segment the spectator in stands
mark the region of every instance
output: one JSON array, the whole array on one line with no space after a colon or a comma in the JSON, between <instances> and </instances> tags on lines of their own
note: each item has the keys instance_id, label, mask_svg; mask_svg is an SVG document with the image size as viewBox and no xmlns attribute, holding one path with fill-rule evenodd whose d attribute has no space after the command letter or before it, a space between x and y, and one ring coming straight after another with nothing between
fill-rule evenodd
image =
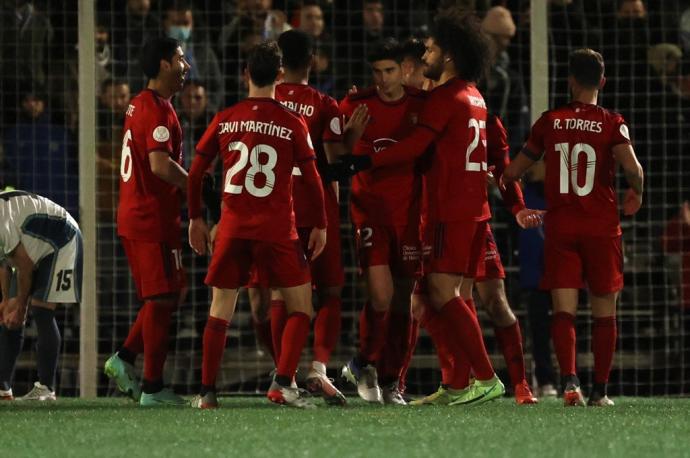
<instances>
[{"instance_id":1,"label":"spectator in stands","mask_svg":"<svg viewBox=\"0 0 690 458\"><path fill-rule=\"evenodd\" d=\"M20 86L23 81L30 80L42 88L50 89L50 47L53 41L54 30L49 17L34 6L33 2L17 0L13 2L3 2L0 8L0 62L4 63L0 67L0 123L14 123L20 115L16 95L16 88Z\"/></svg>"},{"instance_id":2,"label":"spectator in stands","mask_svg":"<svg viewBox=\"0 0 690 458\"><path fill-rule=\"evenodd\" d=\"M110 27L114 64L113 74L120 76L125 76L132 93L137 93L145 87L147 80L141 71L138 62L140 49L146 41L160 35L160 22L156 15L151 11L151 0L127 0L125 11L117 12L111 16L112 20Z\"/></svg>"},{"instance_id":3,"label":"spectator in stands","mask_svg":"<svg viewBox=\"0 0 690 458\"><path fill-rule=\"evenodd\" d=\"M122 140L122 134L121 130L124 123L124 116L131 97L130 87L126 81L108 78L101 83L98 99L98 119L97 126L99 142L108 141L114 141L118 143Z\"/></svg>"},{"instance_id":4,"label":"spectator in stands","mask_svg":"<svg viewBox=\"0 0 690 458\"><path fill-rule=\"evenodd\" d=\"M518 151L525 139L530 124L528 103L522 79L518 73L512 68L507 50L516 32L516 27L511 14L509 10L501 6L497 6L488 10L482 22L482 30L488 36L491 47L491 66L486 79L484 94L489 111L499 116L502 120L508 132L510 146L512 151Z\"/></svg>"},{"instance_id":5,"label":"spectator in stands","mask_svg":"<svg viewBox=\"0 0 690 458\"><path fill-rule=\"evenodd\" d=\"M539 397L557 396L550 344L551 298L548 291L541 290L539 286L543 271L544 235L544 227L519 231L519 254L520 272L519 279L524 301L527 305L534 370L534 377L537 383L536 394ZM523 194L527 208L540 209L545 209L544 190L544 164L541 162L532 167L526 177Z\"/></svg>"},{"instance_id":6,"label":"spectator in stands","mask_svg":"<svg viewBox=\"0 0 690 458\"><path fill-rule=\"evenodd\" d=\"M674 218L669 221L664 231L662 238L662 248L664 253L668 255L680 255L678 275L674 276L677 281L672 281L678 288L679 292L680 306L690 313L690 202L686 200L682 204L678 213Z\"/></svg>"},{"instance_id":7,"label":"spectator in stands","mask_svg":"<svg viewBox=\"0 0 690 458\"><path fill-rule=\"evenodd\" d=\"M224 84L218 59L209 42L200 34L194 34L194 16L190 2L177 0L169 2L164 11L163 27L166 35L179 41L185 56L191 67L188 78L198 80L204 80L208 87L208 104L211 111L217 111L224 106Z\"/></svg>"},{"instance_id":8,"label":"spectator in stands","mask_svg":"<svg viewBox=\"0 0 690 458\"><path fill-rule=\"evenodd\" d=\"M3 137L4 153L11 180L21 189L39 194L66 208L73 215L78 218L78 169L77 152L71 134L61 126L52 124L49 116L47 94L28 82L20 95L20 116L17 122L5 131Z\"/></svg>"},{"instance_id":9,"label":"spectator in stands","mask_svg":"<svg viewBox=\"0 0 690 458\"><path fill-rule=\"evenodd\" d=\"M323 11L318 0L304 0L301 5L299 18L299 29L311 35L317 40L321 39L325 29L324 16Z\"/></svg>"},{"instance_id":10,"label":"spectator in stands","mask_svg":"<svg viewBox=\"0 0 690 458\"><path fill-rule=\"evenodd\" d=\"M208 104L208 96L205 84L197 80L189 80L185 84L179 98L181 109L178 111L183 132L183 138L184 146L183 150L184 160L184 167L189 170L195 147L208 126L211 115Z\"/></svg>"}]
</instances>

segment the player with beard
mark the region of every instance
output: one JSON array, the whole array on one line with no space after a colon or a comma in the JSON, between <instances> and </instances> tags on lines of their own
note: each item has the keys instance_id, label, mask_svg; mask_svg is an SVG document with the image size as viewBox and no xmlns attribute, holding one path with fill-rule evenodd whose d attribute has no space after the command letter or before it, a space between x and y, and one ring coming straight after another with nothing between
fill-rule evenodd
<instances>
[{"instance_id":1,"label":"player with beard","mask_svg":"<svg viewBox=\"0 0 690 458\"><path fill-rule=\"evenodd\" d=\"M598 94L605 82L603 57L592 49L580 49L570 53L568 81L573 100L567 105L544 113L533 126L530 136L521 151L504 171L503 184L515 182L537 161L543 157L545 162L545 197L547 208L545 219L544 275L540 286L551 291L553 302L552 337L563 381L565 406L585 406L576 369L576 335L575 322L578 303L578 292L586 283L593 315L592 348L594 359L594 384L587 404L595 406L613 406L607 395L607 385L616 343L616 302L623 285L623 266L622 241L616 194L614 187L616 164L620 162L629 185L623 204L624 215L634 215L642 205L643 171L631 144L628 127L621 115L597 106Z\"/></svg>"},{"instance_id":2,"label":"player with beard","mask_svg":"<svg viewBox=\"0 0 690 458\"><path fill-rule=\"evenodd\" d=\"M490 215L487 196L486 105L475 84L482 76L488 62L488 47L475 16L458 11L445 11L435 19L430 38L426 40L425 76L438 82L424 105L417 126L406 139L373 156L346 155L335 169L351 173L415 161L432 143L435 147L426 176L427 186L423 243L431 248L429 255L424 257L424 271L428 286L430 305L426 310L430 317L426 326L436 346L445 346L456 361L466 356L477 377L472 385L453 394L452 406L482 403L504 395L505 388L494 372L485 347L476 315L457 292L465 275L470 274L483 248L486 235L486 225Z\"/></svg>"},{"instance_id":3,"label":"player with beard","mask_svg":"<svg viewBox=\"0 0 690 458\"><path fill-rule=\"evenodd\" d=\"M421 178L413 162L363 172L353 177L351 196L351 213L356 232L359 263L368 288L368 301L360 314L359 329L360 348L357 354L342 370L343 377L357 386L359 396L370 402L406 404L400 393L398 378L407 353L410 331L410 296L419 267L419 196L421 192ZM374 156L404 138L417 121L426 93L402 84L402 48L394 38L388 38L375 45L368 56L375 86L349 95L339 104L343 113L349 117L361 106L365 106L370 118L352 152L358 156Z\"/></svg>"},{"instance_id":4,"label":"player with beard","mask_svg":"<svg viewBox=\"0 0 690 458\"><path fill-rule=\"evenodd\" d=\"M187 173L182 167L182 129L170 99L182 89L186 75L190 69L178 41L168 38L158 38L145 43L141 56L141 65L149 80L147 88L132 99L125 114L125 119L120 174L120 197L117 215L117 229L125 250L136 286L139 299L144 301L126 340L118 352L106 361L104 370L107 376L115 381L119 389L144 406L184 403L183 399L163 387L163 370L168 350L169 328L172 316L182 298L186 283L184 270L181 263L180 210L182 195L187 186ZM143 384L141 389L134 371L136 355L144 352L144 371Z\"/></svg>"}]
</instances>

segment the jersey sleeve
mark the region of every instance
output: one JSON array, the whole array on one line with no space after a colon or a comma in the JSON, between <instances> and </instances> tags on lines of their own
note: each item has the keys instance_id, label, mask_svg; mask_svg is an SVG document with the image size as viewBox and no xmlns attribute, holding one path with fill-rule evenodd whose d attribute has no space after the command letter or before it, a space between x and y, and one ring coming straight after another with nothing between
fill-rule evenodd
<instances>
[{"instance_id":1,"label":"jersey sleeve","mask_svg":"<svg viewBox=\"0 0 690 458\"><path fill-rule=\"evenodd\" d=\"M354 110L354 106L349 97L346 96L346 97L341 100L338 105L339 110L345 118L349 118Z\"/></svg>"},{"instance_id":2,"label":"jersey sleeve","mask_svg":"<svg viewBox=\"0 0 690 458\"><path fill-rule=\"evenodd\" d=\"M616 114L612 120L612 130L611 147L616 146L620 144L631 144L629 129L624 119L620 114Z\"/></svg>"},{"instance_id":3,"label":"jersey sleeve","mask_svg":"<svg viewBox=\"0 0 690 458\"><path fill-rule=\"evenodd\" d=\"M418 125L429 129L438 134L444 130L449 121L452 111L447 108L448 101L444 100L444 93L440 90L433 90L425 102L419 117Z\"/></svg>"},{"instance_id":4,"label":"jersey sleeve","mask_svg":"<svg viewBox=\"0 0 690 458\"><path fill-rule=\"evenodd\" d=\"M218 153L220 148L217 134L218 130L218 114L216 114L212 120L196 146L196 153L203 156L215 157Z\"/></svg>"},{"instance_id":5,"label":"jersey sleeve","mask_svg":"<svg viewBox=\"0 0 690 458\"><path fill-rule=\"evenodd\" d=\"M322 138L324 142L333 142L337 143L342 142L343 138L344 124L344 117L340 110L336 101L332 97L327 97L324 99L323 108L324 130L322 133Z\"/></svg>"},{"instance_id":6,"label":"jersey sleeve","mask_svg":"<svg viewBox=\"0 0 690 458\"><path fill-rule=\"evenodd\" d=\"M21 234L17 226L13 222L13 217L3 218L3 220L0 224L0 260L4 259L10 253L17 247L21 239Z\"/></svg>"},{"instance_id":7,"label":"jersey sleeve","mask_svg":"<svg viewBox=\"0 0 690 458\"><path fill-rule=\"evenodd\" d=\"M542 158L545 147L544 144L544 140L547 122L546 115L542 115L535 123L532 127L530 134L522 149L522 153L531 159L536 161Z\"/></svg>"},{"instance_id":8,"label":"jersey sleeve","mask_svg":"<svg viewBox=\"0 0 690 458\"><path fill-rule=\"evenodd\" d=\"M496 181L499 181L509 163L509 148L506 129L504 127L499 117L490 114L487 119L487 160L489 165L494 167L493 174ZM525 208L524 199L519 184L516 182L506 184L505 188L499 188L505 205L513 214L517 214L521 210Z\"/></svg>"},{"instance_id":9,"label":"jersey sleeve","mask_svg":"<svg viewBox=\"0 0 690 458\"><path fill-rule=\"evenodd\" d=\"M174 129L169 111L162 107L152 112L149 116L145 116L143 130L145 137L145 146L147 154L156 151L164 151L170 154L174 151L172 130Z\"/></svg>"},{"instance_id":10,"label":"jersey sleeve","mask_svg":"<svg viewBox=\"0 0 690 458\"><path fill-rule=\"evenodd\" d=\"M303 117L300 115L298 120L295 124L293 144L294 144L294 162L299 163L315 159L315 153L308 127Z\"/></svg>"}]
</instances>

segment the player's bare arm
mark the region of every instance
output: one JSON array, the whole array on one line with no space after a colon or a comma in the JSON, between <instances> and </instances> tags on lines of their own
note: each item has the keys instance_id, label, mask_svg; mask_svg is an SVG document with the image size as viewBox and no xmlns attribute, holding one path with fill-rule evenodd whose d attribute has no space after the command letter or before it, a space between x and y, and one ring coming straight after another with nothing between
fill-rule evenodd
<instances>
[{"instance_id":1,"label":"player's bare arm","mask_svg":"<svg viewBox=\"0 0 690 458\"><path fill-rule=\"evenodd\" d=\"M643 169L636 156L633 147L628 144L618 144L613 149L613 153L616 160L622 167L628 184L630 187L626 193L623 204L624 214L629 216L634 214L641 208L644 188L644 174Z\"/></svg>"},{"instance_id":2,"label":"player's bare arm","mask_svg":"<svg viewBox=\"0 0 690 458\"><path fill-rule=\"evenodd\" d=\"M505 185L519 180L524 174L537 160L529 155L523 150L512 160L503 173L499 181L499 186L501 189L505 189Z\"/></svg>"},{"instance_id":3,"label":"player's bare arm","mask_svg":"<svg viewBox=\"0 0 690 458\"><path fill-rule=\"evenodd\" d=\"M149 153L149 160L152 172L159 178L168 183L175 186L184 192L187 190L187 179L188 175L182 166L170 158L169 153L164 151L153 151Z\"/></svg>"},{"instance_id":4,"label":"player's bare arm","mask_svg":"<svg viewBox=\"0 0 690 458\"><path fill-rule=\"evenodd\" d=\"M189 243L194 252L200 255L205 255L208 251L210 254L211 238L207 224L201 214L202 189L204 176L206 171L215 158L215 156L208 156L200 154L196 154L190 170L188 184L188 204L190 221L188 231Z\"/></svg>"},{"instance_id":5,"label":"player's bare arm","mask_svg":"<svg viewBox=\"0 0 690 458\"><path fill-rule=\"evenodd\" d=\"M0 289L2 296L0 303L0 324L4 323L3 322L3 313L4 309L7 304L9 298L9 294L11 275L11 268L4 259L3 261L0 261Z\"/></svg>"},{"instance_id":6,"label":"player's bare arm","mask_svg":"<svg viewBox=\"0 0 690 458\"><path fill-rule=\"evenodd\" d=\"M29 297L31 289L34 265L21 241L8 256L7 258L11 266L15 268L17 279L17 294L13 297L9 298L3 312L3 321L8 328L18 328L24 324L29 303Z\"/></svg>"}]
</instances>

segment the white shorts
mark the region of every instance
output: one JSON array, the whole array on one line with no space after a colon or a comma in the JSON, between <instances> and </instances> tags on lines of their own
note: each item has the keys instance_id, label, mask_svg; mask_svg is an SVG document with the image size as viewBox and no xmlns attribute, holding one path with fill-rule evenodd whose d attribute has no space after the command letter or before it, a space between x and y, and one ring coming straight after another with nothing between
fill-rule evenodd
<instances>
[{"instance_id":1,"label":"white shorts","mask_svg":"<svg viewBox=\"0 0 690 458\"><path fill-rule=\"evenodd\" d=\"M35 299L45 302L66 304L79 303L81 298L81 294L83 270L83 247L81 233L77 230L71 240L56 252L46 256L39 261L34 271L30 296ZM16 294L16 274L13 272L10 293L12 297Z\"/></svg>"}]
</instances>

